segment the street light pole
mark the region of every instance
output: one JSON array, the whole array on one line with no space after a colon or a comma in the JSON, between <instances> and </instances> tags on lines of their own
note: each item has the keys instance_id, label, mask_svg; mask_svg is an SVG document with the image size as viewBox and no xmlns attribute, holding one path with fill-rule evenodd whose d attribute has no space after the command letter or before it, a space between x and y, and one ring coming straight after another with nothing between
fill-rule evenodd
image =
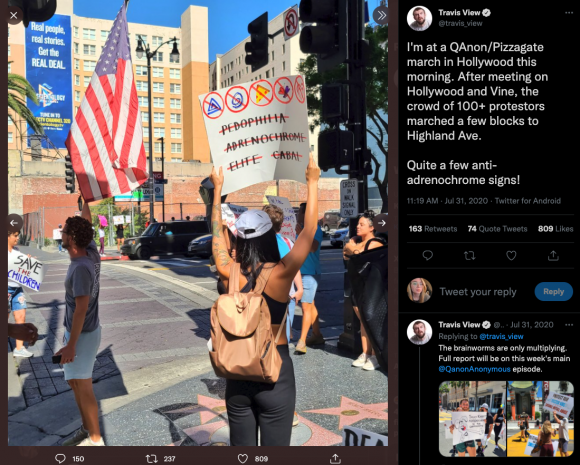
<instances>
[{"instance_id":1,"label":"street light pole","mask_svg":"<svg viewBox=\"0 0 580 465\"><path fill-rule=\"evenodd\" d=\"M163 184L165 179L164 172L164 137L160 137L162 138L157 139L161 141L161 161L162 179ZM163 194L162 201L162 209L163 221L165 221L165 205L164 196ZM165 188L164 184L163 186L163 190Z\"/></svg>"},{"instance_id":2,"label":"street light pole","mask_svg":"<svg viewBox=\"0 0 580 465\"><path fill-rule=\"evenodd\" d=\"M148 100L149 122L149 168L150 174L149 178L150 190L150 222L153 222L154 216L154 210L155 194L154 185L153 162L153 122L154 120L152 110L152 90L151 61L161 47L166 44L173 43L173 48L170 56L175 59L179 59L179 52L177 48L177 38L175 37L159 45L152 53L148 44L146 44L146 49L143 48L144 42L142 37L138 34L138 45L136 51L137 58L141 59L145 53L147 59L148 81Z\"/></svg>"},{"instance_id":3,"label":"street light pole","mask_svg":"<svg viewBox=\"0 0 580 465\"><path fill-rule=\"evenodd\" d=\"M149 51L149 46L147 46L147 59L148 81L148 101L149 123L149 176L150 198L150 215L149 221L153 224L154 214L154 208L155 196L153 166L153 121L154 121L152 109L152 87L151 64L151 60L155 53L151 54Z\"/></svg>"}]
</instances>

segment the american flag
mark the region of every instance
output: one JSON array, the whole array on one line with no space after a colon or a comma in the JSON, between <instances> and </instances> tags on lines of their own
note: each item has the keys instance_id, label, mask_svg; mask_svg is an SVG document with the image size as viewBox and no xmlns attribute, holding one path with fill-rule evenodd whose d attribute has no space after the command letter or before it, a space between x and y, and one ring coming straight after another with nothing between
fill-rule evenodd
<instances>
[{"instance_id":1,"label":"american flag","mask_svg":"<svg viewBox=\"0 0 580 465\"><path fill-rule=\"evenodd\" d=\"M66 143L79 184L82 196L87 201L97 200L127 193L136 188L148 179L147 164L147 156L143 144L143 130L132 66L125 1L115 20L84 97L71 128Z\"/></svg>"}]
</instances>

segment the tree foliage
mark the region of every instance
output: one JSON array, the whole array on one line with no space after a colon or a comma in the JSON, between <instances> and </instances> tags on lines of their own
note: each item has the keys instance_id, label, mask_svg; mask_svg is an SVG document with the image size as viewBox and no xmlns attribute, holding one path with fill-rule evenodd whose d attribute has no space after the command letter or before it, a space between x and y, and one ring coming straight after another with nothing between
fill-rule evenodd
<instances>
[{"instance_id":1,"label":"tree foliage","mask_svg":"<svg viewBox=\"0 0 580 465\"><path fill-rule=\"evenodd\" d=\"M30 98L38 106L38 101L37 96L32 86L23 76L13 73L8 73L8 108L15 114L26 121L26 122L35 133L42 135L44 134L43 127L26 105L26 97ZM11 119L18 131L21 130L14 120L10 111L7 116Z\"/></svg>"},{"instance_id":2,"label":"tree foliage","mask_svg":"<svg viewBox=\"0 0 580 465\"><path fill-rule=\"evenodd\" d=\"M365 70L366 103L367 107L367 133L377 144L380 153L372 152L373 172L372 179L378 187L383 203L383 213L387 208L387 185L388 173L387 168L388 146L388 123L387 119L388 109L388 26L374 28L366 27L365 36L369 43L369 64ZM323 73L317 72L316 55L308 55L304 62L299 65L298 70L300 74L304 75L307 94L308 115L313 119L309 130L321 126L321 104L320 91L323 84L346 79L347 75L347 68L344 64L330 71Z\"/></svg>"}]
</instances>

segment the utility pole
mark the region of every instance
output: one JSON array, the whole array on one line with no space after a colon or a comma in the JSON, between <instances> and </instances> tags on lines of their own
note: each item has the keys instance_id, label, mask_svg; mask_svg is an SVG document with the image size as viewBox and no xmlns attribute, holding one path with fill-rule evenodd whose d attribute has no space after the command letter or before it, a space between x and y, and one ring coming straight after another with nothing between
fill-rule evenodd
<instances>
[{"instance_id":1,"label":"utility pole","mask_svg":"<svg viewBox=\"0 0 580 465\"><path fill-rule=\"evenodd\" d=\"M363 54L364 40L364 0L351 0L347 2L348 20L348 48L347 75L349 94L348 102L349 114L347 129L354 134L354 155L349 171L356 173L359 203L359 213L363 213L368 207L368 183L365 171L365 156L367 148L366 131L366 94L364 74L365 66ZM361 324L354 312L351 298L344 298L344 312L345 330L339 337L338 345L355 352L359 352L361 344L358 330ZM350 218L349 225L349 237L355 237L358 218ZM347 274L345 272L344 279L345 290L351 288L351 284Z\"/></svg>"},{"instance_id":2,"label":"utility pole","mask_svg":"<svg viewBox=\"0 0 580 465\"><path fill-rule=\"evenodd\" d=\"M179 52L177 48L177 38L175 37L161 44L153 51L151 51L149 45L144 43L143 37L138 36L138 45L136 51L137 58L142 58L144 54L147 58L148 80L148 100L149 122L149 167L150 175L149 179L150 197L150 223L152 223L154 219L154 210L155 194L154 185L153 162L153 126L154 116L152 110L152 88L151 61L161 47L166 44L173 43L173 49L170 56L174 58L179 58ZM142 48L145 44L146 48Z\"/></svg>"},{"instance_id":3,"label":"utility pole","mask_svg":"<svg viewBox=\"0 0 580 465\"><path fill-rule=\"evenodd\" d=\"M165 182L164 169L164 136L159 139L161 142L161 160L162 178L162 182L164 183ZM162 211L163 221L165 221L165 203L164 196L163 194L162 201ZM163 189L166 189L165 188L164 184L161 185L163 185Z\"/></svg>"},{"instance_id":4,"label":"utility pole","mask_svg":"<svg viewBox=\"0 0 580 465\"><path fill-rule=\"evenodd\" d=\"M321 91L321 119L331 127L320 133L318 141L318 162L321 170L335 169L337 174L348 175L350 179L356 180L359 203L357 213L362 214L368 207L367 175L372 174L366 136L366 91L364 74L367 63L369 45L364 39L365 17L364 10L365 0L302 0L300 4L300 19L305 24L300 34L300 48L303 53L317 53L317 72L322 73L333 70L345 63L347 70L347 79L323 84ZM339 338L339 345L354 352L360 352L361 342L359 334L360 323L353 310L352 301L348 296L344 299L344 319L345 331ZM355 237L357 218L351 218L349 224L350 236ZM345 273L344 282L345 296L352 284ZM341 123L347 127L346 131L340 128Z\"/></svg>"}]
</instances>

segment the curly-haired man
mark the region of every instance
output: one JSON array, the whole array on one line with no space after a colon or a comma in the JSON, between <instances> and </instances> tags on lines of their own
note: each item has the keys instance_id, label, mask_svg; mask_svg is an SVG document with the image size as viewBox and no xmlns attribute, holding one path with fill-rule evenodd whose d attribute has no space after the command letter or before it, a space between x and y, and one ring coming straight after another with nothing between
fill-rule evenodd
<instances>
[{"instance_id":1,"label":"curly-haired man","mask_svg":"<svg viewBox=\"0 0 580 465\"><path fill-rule=\"evenodd\" d=\"M93 239L92 220L89 205L85 202L81 217L71 217L67 219L62 232L63 247L69 252L71 260L65 281L66 298L65 329L65 346L54 355L60 355L65 377L72 389L81 415L82 425L73 437L62 443L67 446L105 446L100 433L98 414L98 405L93 391L92 380L92 373L101 338L101 329L99 321L99 308L98 303L100 284L100 272L101 262L96 244Z\"/></svg>"}]
</instances>

